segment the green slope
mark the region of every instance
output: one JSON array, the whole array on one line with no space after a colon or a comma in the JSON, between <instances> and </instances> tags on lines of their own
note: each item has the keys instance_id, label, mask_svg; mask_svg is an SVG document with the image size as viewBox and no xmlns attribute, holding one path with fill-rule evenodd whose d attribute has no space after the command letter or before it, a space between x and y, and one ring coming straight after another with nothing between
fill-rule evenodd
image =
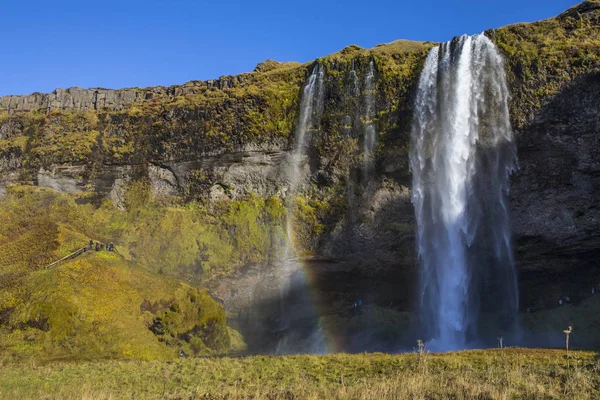
<instances>
[{"instance_id":1,"label":"green slope","mask_svg":"<svg viewBox=\"0 0 600 400\"><path fill-rule=\"evenodd\" d=\"M147 359L167 359L177 357L180 349L191 355L207 355L227 352L231 345L223 308L204 291L173 279L151 272L144 266L125 259L126 248L119 253L89 251L50 270L43 267L86 244L90 237L97 238L103 227L98 224L98 211L87 205L77 205L71 197L33 188L13 188L7 199L0 204L0 219L4 222L0 228L0 353L14 358L33 357L40 359L81 359L129 357Z\"/></svg>"}]
</instances>

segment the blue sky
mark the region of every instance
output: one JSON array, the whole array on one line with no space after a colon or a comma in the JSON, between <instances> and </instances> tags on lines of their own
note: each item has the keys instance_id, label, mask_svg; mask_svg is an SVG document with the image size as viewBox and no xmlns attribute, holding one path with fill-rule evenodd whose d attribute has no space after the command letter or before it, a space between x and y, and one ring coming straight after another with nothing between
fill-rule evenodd
<instances>
[{"instance_id":1,"label":"blue sky","mask_svg":"<svg viewBox=\"0 0 600 400\"><path fill-rule=\"evenodd\" d=\"M58 87L96 87L119 88L124 87L180 84L190 80L204 80L226 75L251 71L258 62L270 58L280 61L307 61L337 51L350 44L368 47L398 39L445 41L464 33L471 34L512 23L532 21L551 17L576 4L578 0L508 0L498 1L476 0L434 0L422 1L382 0L363 1L349 0L306 0L299 2L280 0L213 1L171 0L120 0L75 1L1 0L0 5L0 95L51 91Z\"/></svg>"}]
</instances>

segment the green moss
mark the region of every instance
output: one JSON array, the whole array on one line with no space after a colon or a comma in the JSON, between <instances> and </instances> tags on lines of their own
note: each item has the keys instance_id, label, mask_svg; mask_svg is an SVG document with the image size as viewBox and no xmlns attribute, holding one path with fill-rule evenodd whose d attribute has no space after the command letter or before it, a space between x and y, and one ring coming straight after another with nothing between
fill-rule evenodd
<instances>
[{"instance_id":1,"label":"green moss","mask_svg":"<svg viewBox=\"0 0 600 400\"><path fill-rule=\"evenodd\" d=\"M174 294L174 298L165 309L155 315L152 322L152 327L160 342L170 346L182 347L196 355L220 354L228 351L230 347L229 331L225 321L225 315L222 309L206 292L193 288L180 287Z\"/></svg>"},{"instance_id":2,"label":"green moss","mask_svg":"<svg viewBox=\"0 0 600 400\"><path fill-rule=\"evenodd\" d=\"M330 205L326 201L318 200L308 200L303 197L297 196L294 200L293 226L294 234L294 245L297 252L301 254L310 254L318 243L318 239L325 229L325 225L322 222L329 210Z\"/></svg>"},{"instance_id":3,"label":"green moss","mask_svg":"<svg viewBox=\"0 0 600 400\"><path fill-rule=\"evenodd\" d=\"M229 328L229 335L231 346L230 352L243 352L247 350L247 345L241 333L231 328Z\"/></svg>"},{"instance_id":4,"label":"green moss","mask_svg":"<svg viewBox=\"0 0 600 400\"><path fill-rule=\"evenodd\" d=\"M600 28L598 24L599 10L582 14L576 12L577 6L553 19L527 24L517 24L486 32L504 53L508 80L511 87L511 117L515 128L520 129L530 122L538 109L551 99L568 82L594 69L600 62Z\"/></svg>"},{"instance_id":5,"label":"green moss","mask_svg":"<svg viewBox=\"0 0 600 400\"><path fill-rule=\"evenodd\" d=\"M47 165L51 162L69 163L83 160L90 161L92 151L97 144L98 130L98 119L96 114L91 112L87 113L72 111L62 111L54 110L43 116L36 115L31 119L28 145L31 149L30 157L43 165Z\"/></svg>"}]
</instances>

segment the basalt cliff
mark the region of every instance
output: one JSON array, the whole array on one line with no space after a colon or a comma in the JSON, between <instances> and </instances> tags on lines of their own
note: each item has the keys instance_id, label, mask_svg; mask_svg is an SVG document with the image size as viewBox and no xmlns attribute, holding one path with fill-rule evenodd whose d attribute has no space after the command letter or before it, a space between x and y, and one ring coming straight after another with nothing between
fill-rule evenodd
<instances>
[{"instance_id":1,"label":"basalt cliff","mask_svg":"<svg viewBox=\"0 0 600 400\"><path fill-rule=\"evenodd\" d=\"M137 89L57 89L53 93L0 97L0 198L10 198L26 184L72 195L78 205L121 215L136 210L129 223L140 224L138 233L101 232L126 247L133 260L151 270L204 287L224 305L231 325L241 332L252 351L270 351L277 334L278 300L274 294L285 217L284 204L294 203L295 244L311 282L311 291L321 315L321 323L337 337L339 350L387 349L408 333L416 299L415 217L411 197L411 174L408 157L414 97L425 58L434 43L398 41L368 49L353 46L306 64L264 61L252 72L205 82L194 81L178 86ZM565 328L569 323L596 324L583 316L599 306L590 289L600 289L600 1L589 0L545 21L517 24L484 32L501 51L510 91L510 117L517 144L518 168L511 178L510 207L523 322L541 332ZM292 154L303 86L317 64L324 72L324 99L318 125L309 128L308 151L301 164L298 190L291 194ZM377 132L371 168L366 171L363 151L367 125ZM365 315L347 312L358 298L372 310ZM589 333L580 340L590 346L600 346L600 336ZM366 87L370 64L374 71L374 87ZM164 239L162 244L143 235L145 230ZM177 222L157 224L158 217Z\"/></svg>"}]
</instances>

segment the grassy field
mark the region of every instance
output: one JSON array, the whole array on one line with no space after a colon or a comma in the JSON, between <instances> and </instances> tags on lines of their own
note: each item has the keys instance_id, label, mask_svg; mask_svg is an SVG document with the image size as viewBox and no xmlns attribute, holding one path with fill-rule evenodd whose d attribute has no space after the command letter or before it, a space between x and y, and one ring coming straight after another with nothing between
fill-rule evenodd
<instances>
[{"instance_id":1,"label":"grassy field","mask_svg":"<svg viewBox=\"0 0 600 400\"><path fill-rule=\"evenodd\" d=\"M0 366L0 398L5 399L164 399L405 399L524 399L600 399L600 354L592 352L571 352L569 360L561 350L536 350L511 348L503 350L470 351L442 354L415 353L398 355L376 354L309 356L180 359L173 362L143 361L108 361L77 363L62 362L42 365L5 363Z\"/></svg>"}]
</instances>

